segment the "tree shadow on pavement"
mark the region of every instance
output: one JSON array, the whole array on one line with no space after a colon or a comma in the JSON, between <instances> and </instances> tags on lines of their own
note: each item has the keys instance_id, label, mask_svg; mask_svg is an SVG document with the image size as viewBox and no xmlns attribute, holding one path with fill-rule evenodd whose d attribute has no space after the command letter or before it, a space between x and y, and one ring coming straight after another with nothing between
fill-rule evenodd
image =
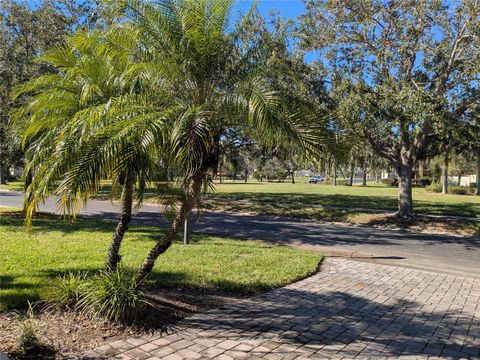
<instances>
[{"instance_id":1,"label":"tree shadow on pavement","mask_svg":"<svg viewBox=\"0 0 480 360\"><path fill-rule=\"evenodd\" d=\"M402 300L382 304L350 293L335 291L319 293L313 293L291 288L281 288L256 298L254 302L245 302L195 316L185 321L187 327L205 331L222 330L221 336L234 338L238 341L271 338L280 343L301 346L306 351L317 351L317 355L332 356L338 354L350 359L358 355L370 357L410 355L427 356L467 357L471 355L479 356L480 348L478 342L480 328L475 326L480 320L472 317L472 313L463 313L459 311L432 311L422 310L424 304Z\"/></svg>"}]
</instances>

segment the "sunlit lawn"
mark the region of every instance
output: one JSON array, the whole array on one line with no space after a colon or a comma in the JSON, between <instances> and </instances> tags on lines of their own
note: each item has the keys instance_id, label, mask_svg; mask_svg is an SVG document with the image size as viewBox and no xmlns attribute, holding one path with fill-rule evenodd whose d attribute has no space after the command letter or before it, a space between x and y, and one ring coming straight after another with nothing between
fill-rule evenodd
<instances>
[{"instance_id":1,"label":"sunlit lawn","mask_svg":"<svg viewBox=\"0 0 480 360\"><path fill-rule=\"evenodd\" d=\"M48 298L50 284L57 276L70 270L79 271L95 271L102 268L106 252L115 223L82 219L74 223L62 221L52 216L35 219L32 233L28 234L23 227L22 218L0 215L0 311L10 308L25 305L27 300L33 301ZM203 235L194 235L191 245L186 246L177 241L157 262L152 278L148 284L151 287L170 287L207 288L225 292L253 293L290 283L315 271L321 258L321 254L251 241L243 241ZM131 268L137 268L160 234L158 230L152 227L132 227L127 233L121 251L125 265Z\"/></svg>"},{"instance_id":2,"label":"sunlit lawn","mask_svg":"<svg viewBox=\"0 0 480 360\"><path fill-rule=\"evenodd\" d=\"M306 207L313 205L334 206L352 208L377 209L387 209L394 210L397 206L398 188L387 186L382 184L370 183L366 187L358 185L352 186L336 186L307 183L307 178L300 179L294 184L287 182L282 183L272 182L273 183L252 181L246 183L242 181L228 182L222 184L216 183L214 198L219 199L251 200L255 202L274 202L301 206ZM415 211L421 213L469 216L480 215L480 197L464 195L446 195L428 192L423 187L414 187L413 194Z\"/></svg>"}]
</instances>

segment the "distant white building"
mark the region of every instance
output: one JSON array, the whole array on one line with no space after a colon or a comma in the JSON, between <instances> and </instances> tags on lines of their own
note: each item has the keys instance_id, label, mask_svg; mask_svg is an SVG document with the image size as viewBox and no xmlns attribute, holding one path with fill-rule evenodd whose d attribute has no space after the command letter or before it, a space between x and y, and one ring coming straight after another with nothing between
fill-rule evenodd
<instances>
[{"instance_id":1,"label":"distant white building","mask_svg":"<svg viewBox=\"0 0 480 360\"><path fill-rule=\"evenodd\" d=\"M465 175L460 177L460 186L469 186L471 182L472 183L475 183L476 181L476 175ZM459 176L450 176L449 175L448 180L449 185L451 185L455 186L459 185Z\"/></svg>"},{"instance_id":2,"label":"distant white building","mask_svg":"<svg viewBox=\"0 0 480 360\"><path fill-rule=\"evenodd\" d=\"M9 173L10 177L21 178L23 173L23 167L21 166L12 166L11 168L10 166Z\"/></svg>"}]
</instances>

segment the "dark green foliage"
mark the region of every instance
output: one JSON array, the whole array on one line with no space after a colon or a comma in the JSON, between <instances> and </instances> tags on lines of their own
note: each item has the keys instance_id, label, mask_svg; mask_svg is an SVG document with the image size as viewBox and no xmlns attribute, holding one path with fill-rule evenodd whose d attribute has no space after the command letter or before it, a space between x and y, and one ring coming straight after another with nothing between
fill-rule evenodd
<instances>
[{"instance_id":1,"label":"dark green foliage","mask_svg":"<svg viewBox=\"0 0 480 360\"><path fill-rule=\"evenodd\" d=\"M442 193L442 185L438 183L432 183L432 184L426 187L426 190L430 192Z\"/></svg>"},{"instance_id":2,"label":"dark green foliage","mask_svg":"<svg viewBox=\"0 0 480 360\"><path fill-rule=\"evenodd\" d=\"M449 186L449 193L459 195L467 195L472 193L472 192L469 187L463 186Z\"/></svg>"},{"instance_id":3,"label":"dark green foliage","mask_svg":"<svg viewBox=\"0 0 480 360\"><path fill-rule=\"evenodd\" d=\"M136 285L133 273L122 268L117 268L111 272L100 272L95 275L89 277L87 273L78 273L70 272L58 278L51 290L51 295L48 302L55 307L77 310L89 316L95 317L100 316L116 322L132 323L142 316L149 303L146 299L144 294Z\"/></svg>"},{"instance_id":4,"label":"dark green foliage","mask_svg":"<svg viewBox=\"0 0 480 360\"><path fill-rule=\"evenodd\" d=\"M424 186L428 186L432 184L432 178L430 177L424 176L419 179L418 184Z\"/></svg>"},{"instance_id":5,"label":"dark green foliage","mask_svg":"<svg viewBox=\"0 0 480 360\"><path fill-rule=\"evenodd\" d=\"M387 185L394 186L398 186L398 179L394 178L384 178L386 179L381 179L381 182Z\"/></svg>"},{"instance_id":6,"label":"dark green foliage","mask_svg":"<svg viewBox=\"0 0 480 360\"><path fill-rule=\"evenodd\" d=\"M450 194L461 195L466 195L473 194L475 189L474 187L458 186L450 186L449 185L448 190ZM432 183L432 184L426 187L426 190L430 192L441 193L442 191L442 185L439 183Z\"/></svg>"}]
</instances>

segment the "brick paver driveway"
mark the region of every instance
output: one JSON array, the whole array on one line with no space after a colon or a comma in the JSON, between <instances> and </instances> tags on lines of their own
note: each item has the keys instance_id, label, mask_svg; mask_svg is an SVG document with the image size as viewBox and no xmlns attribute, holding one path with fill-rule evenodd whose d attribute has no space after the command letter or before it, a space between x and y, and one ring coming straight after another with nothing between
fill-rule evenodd
<instances>
[{"instance_id":1,"label":"brick paver driveway","mask_svg":"<svg viewBox=\"0 0 480 360\"><path fill-rule=\"evenodd\" d=\"M259 296L185 319L177 328L175 333L165 336L117 341L97 349L95 353L89 353L93 357L100 355L122 359L198 359L202 358L235 359L371 358L412 356L416 358L431 357L454 358L480 358L480 280L476 279L336 258L325 260L319 273L289 286L277 289Z\"/></svg>"}]
</instances>

